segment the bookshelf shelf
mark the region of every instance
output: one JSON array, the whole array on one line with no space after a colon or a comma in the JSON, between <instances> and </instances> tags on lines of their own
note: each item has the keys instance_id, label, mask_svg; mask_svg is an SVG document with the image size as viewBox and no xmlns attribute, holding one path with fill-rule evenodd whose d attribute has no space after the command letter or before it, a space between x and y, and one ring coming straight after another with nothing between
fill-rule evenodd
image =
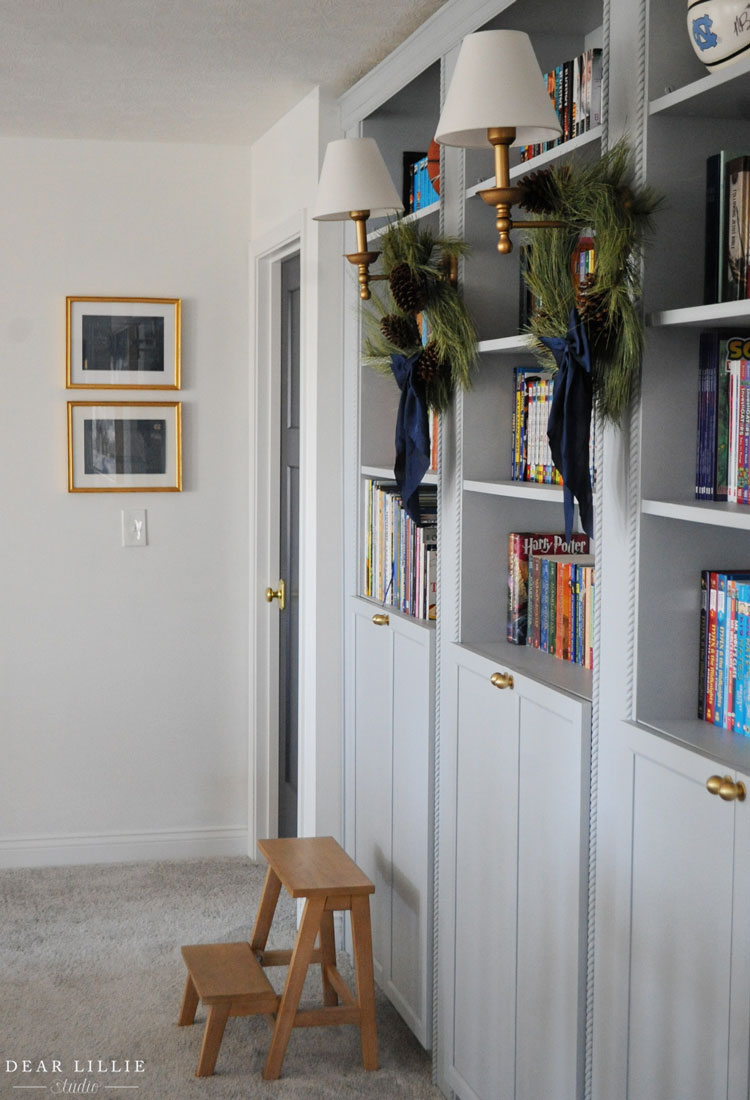
<instances>
[{"instance_id":1,"label":"bookshelf shelf","mask_svg":"<svg viewBox=\"0 0 750 1100\"><path fill-rule=\"evenodd\" d=\"M642 514L700 524L708 524L714 527L723 527L750 532L750 507L726 503L703 501L671 501L644 499L640 502Z\"/></svg>"},{"instance_id":2,"label":"bookshelf shelf","mask_svg":"<svg viewBox=\"0 0 750 1100\"><path fill-rule=\"evenodd\" d=\"M647 325L652 328L673 326L702 327L713 327L730 326L737 323L750 324L750 300L718 303L653 312L647 315Z\"/></svg>"},{"instance_id":3,"label":"bookshelf shelf","mask_svg":"<svg viewBox=\"0 0 750 1100\"><path fill-rule=\"evenodd\" d=\"M591 671L580 666L559 659L528 646L518 646L504 641L469 641L463 640L460 647L468 652L476 654L496 663L499 667L511 670L583 700L590 701L592 696L593 675Z\"/></svg>"},{"instance_id":4,"label":"bookshelf shelf","mask_svg":"<svg viewBox=\"0 0 750 1100\"><path fill-rule=\"evenodd\" d=\"M417 618L407 614L388 604L384 604L378 600L362 595L356 597L362 604L372 608L373 612L383 611L388 614L389 618L395 619L404 624L407 629L425 629L429 631L434 631L437 623L433 620Z\"/></svg>"},{"instance_id":5,"label":"bookshelf shelf","mask_svg":"<svg viewBox=\"0 0 750 1100\"><path fill-rule=\"evenodd\" d=\"M663 737L690 748L711 760L731 769L737 769L747 774L750 770L750 739L734 734L701 720L643 714L634 725L645 727Z\"/></svg>"},{"instance_id":6,"label":"bookshelf shelf","mask_svg":"<svg viewBox=\"0 0 750 1100\"><path fill-rule=\"evenodd\" d=\"M477 347L480 355L488 355L493 353L510 354L528 352L533 348L535 338L530 334L523 333L515 335L493 339L479 340Z\"/></svg>"},{"instance_id":7,"label":"bookshelf shelf","mask_svg":"<svg viewBox=\"0 0 750 1100\"><path fill-rule=\"evenodd\" d=\"M394 481L394 473L392 467L377 466L366 466L362 465L360 472L362 477L375 480ZM425 475L422 483L426 485L438 485L438 476L436 472L432 471L428 471Z\"/></svg>"},{"instance_id":8,"label":"bookshelf shelf","mask_svg":"<svg viewBox=\"0 0 750 1100\"><path fill-rule=\"evenodd\" d=\"M563 161L569 157L578 154L588 146L594 146L601 141L602 133L602 127L598 126L526 161L522 162L511 168L510 175L511 180L518 179L529 173L550 164ZM466 189L466 199L475 197L479 191L494 186L494 176L481 180Z\"/></svg>"},{"instance_id":9,"label":"bookshelf shelf","mask_svg":"<svg viewBox=\"0 0 750 1100\"><path fill-rule=\"evenodd\" d=\"M667 115L703 118L732 118L746 117L750 111L750 82L746 79L750 73L750 58L741 58L732 65L669 91L649 103L649 116Z\"/></svg>"},{"instance_id":10,"label":"bookshelf shelf","mask_svg":"<svg viewBox=\"0 0 750 1100\"><path fill-rule=\"evenodd\" d=\"M563 496L563 490L561 486L556 486L527 482L507 480L484 480L468 479L463 482L463 487L465 492L505 497L525 498L530 501L537 502L543 501L561 504Z\"/></svg>"},{"instance_id":11,"label":"bookshelf shelf","mask_svg":"<svg viewBox=\"0 0 750 1100\"><path fill-rule=\"evenodd\" d=\"M403 216L402 221L409 223L416 222L432 217L438 218L441 203L437 202L417 210ZM367 236L368 243L372 243L376 244L388 227L389 221L385 221L381 224L376 226Z\"/></svg>"}]
</instances>

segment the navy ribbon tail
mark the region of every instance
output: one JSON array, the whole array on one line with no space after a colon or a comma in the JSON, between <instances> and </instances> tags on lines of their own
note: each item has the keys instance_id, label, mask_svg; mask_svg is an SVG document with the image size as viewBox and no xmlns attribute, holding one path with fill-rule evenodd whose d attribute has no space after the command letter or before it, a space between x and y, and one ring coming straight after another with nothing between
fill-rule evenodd
<instances>
[{"instance_id":1,"label":"navy ribbon tail","mask_svg":"<svg viewBox=\"0 0 750 1100\"><path fill-rule=\"evenodd\" d=\"M541 342L550 349L558 365L548 423L548 436L553 462L562 476L564 488L565 540L571 539L574 517L574 497L578 502L581 526L589 536L593 536L594 519L593 498L589 467L590 459L589 450L592 407L592 383L591 356L585 326L574 307L570 314L568 330L564 337L540 337Z\"/></svg>"},{"instance_id":2,"label":"navy ribbon tail","mask_svg":"<svg viewBox=\"0 0 750 1100\"><path fill-rule=\"evenodd\" d=\"M405 510L416 523L420 523L419 487L430 463L430 439L427 401L424 382L417 376L416 365L422 353L421 350L409 357L397 354L391 355L391 368L401 393L397 416L395 437L396 455L394 467L394 474Z\"/></svg>"}]
</instances>

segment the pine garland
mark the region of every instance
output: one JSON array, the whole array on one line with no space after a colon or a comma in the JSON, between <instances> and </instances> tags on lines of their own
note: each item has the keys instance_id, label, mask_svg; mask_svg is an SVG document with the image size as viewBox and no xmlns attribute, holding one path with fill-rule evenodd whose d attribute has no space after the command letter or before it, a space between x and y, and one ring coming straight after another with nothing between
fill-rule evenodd
<instances>
[{"instance_id":1,"label":"pine garland","mask_svg":"<svg viewBox=\"0 0 750 1100\"><path fill-rule=\"evenodd\" d=\"M641 254L652 227L652 216L662 201L652 188L636 186L633 179L632 153L623 139L592 164L555 166L520 180L526 192L521 205L536 215L566 222L566 228L531 231L528 264L524 276L531 292L542 304L530 321L527 329L536 336L560 336L566 333L571 309L575 304L586 324L592 353L594 406L603 418L616 424L629 404L642 359L645 335L639 310ZM584 287L575 286L570 264L580 236L592 232L595 239L595 271ZM556 366L550 352L539 342L533 349L545 366Z\"/></svg>"},{"instance_id":2,"label":"pine garland","mask_svg":"<svg viewBox=\"0 0 750 1100\"><path fill-rule=\"evenodd\" d=\"M462 240L449 237L440 238L418 223L398 220L390 224L382 236L380 266L387 278L384 282L371 284L371 298L363 308L364 333L363 362L385 374L391 374L390 362L392 354L413 355L423 347L415 316L422 313L429 335L429 350L422 375L425 384L428 404L435 412L442 412L449 406L456 388L469 389L477 354L474 325L458 292L445 278L445 261L466 254L467 246Z\"/></svg>"}]
</instances>

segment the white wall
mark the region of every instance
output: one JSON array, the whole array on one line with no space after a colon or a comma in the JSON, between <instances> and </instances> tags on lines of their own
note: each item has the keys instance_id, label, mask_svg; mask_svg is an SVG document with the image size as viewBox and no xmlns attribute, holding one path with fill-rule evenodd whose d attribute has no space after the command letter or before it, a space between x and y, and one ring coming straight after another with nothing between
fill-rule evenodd
<instances>
[{"instance_id":1,"label":"white wall","mask_svg":"<svg viewBox=\"0 0 750 1100\"><path fill-rule=\"evenodd\" d=\"M247 243L250 233L250 151L241 148L0 139L0 361L2 365L0 541L0 864L245 850L247 801L248 311ZM86 399L94 393L65 390L65 295L177 296L183 300L183 388L181 394L184 423L184 491L180 493L74 494L66 492L66 399ZM147 507L149 547L124 550L120 544L120 509L125 506ZM128 400L128 391L109 391L105 399Z\"/></svg>"}]
</instances>

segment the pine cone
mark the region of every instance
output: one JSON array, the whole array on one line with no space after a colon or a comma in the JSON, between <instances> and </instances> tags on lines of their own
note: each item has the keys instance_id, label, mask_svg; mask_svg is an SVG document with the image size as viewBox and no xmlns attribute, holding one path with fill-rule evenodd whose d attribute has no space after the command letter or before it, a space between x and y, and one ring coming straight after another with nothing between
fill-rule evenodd
<instances>
[{"instance_id":1,"label":"pine cone","mask_svg":"<svg viewBox=\"0 0 750 1100\"><path fill-rule=\"evenodd\" d=\"M596 288L596 277L594 273L589 273L575 291L576 303L579 314L588 327L590 331L595 332L605 327L608 317L608 309L604 293Z\"/></svg>"},{"instance_id":2,"label":"pine cone","mask_svg":"<svg viewBox=\"0 0 750 1100\"><path fill-rule=\"evenodd\" d=\"M427 384L435 380L445 367L438 353L437 348L434 342L429 342L426 346L417 364L417 375Z\"/></svg>"},{"instance_id":3,"label":"pine cone","mask_svg":"<svg viewBox=\"0 0 750 1100\"><path fill-rule=\"evenodd\" d=\"M415 278L409 263L403 262L394 266L390 274L390 285L393 296L398 308L407 313L416 313L421 312L425 304L425 293L422 281Z\"/></svg>"},{"instance_id":4,"label":"pine cone","mask_svg":"<svg viewBox=\"0 0 750 1100\"><path fill-rule=\"evenodd\" d=\"M548 215L555 212L559 205L559 191L556 178L550 169L541 169L525 176L520 180L518 185L523 189L523 195L519 204L532 214Z\"/></svg>"},{"instance_id":5,"label":"pine cone","mask_svg":"<svg viewBox=\"0 0 750 1100\"><path fill-rule=\"evenodd\" d=\"M383 317L380 322L380 330L389 342L402 351L417 346L420 341L417 325L413 317L408 317L397 314L390 314Z\"/></svg>"}]
</instances>

